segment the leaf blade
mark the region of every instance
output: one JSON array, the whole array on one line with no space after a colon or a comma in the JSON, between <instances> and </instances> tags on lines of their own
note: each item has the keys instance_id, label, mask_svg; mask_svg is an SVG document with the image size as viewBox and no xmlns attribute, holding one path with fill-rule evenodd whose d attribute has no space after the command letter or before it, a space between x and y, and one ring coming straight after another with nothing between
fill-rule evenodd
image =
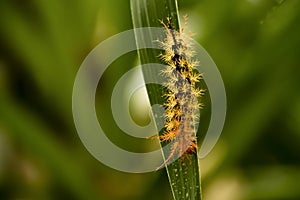
<instances>
[{"instance_id":1,"label":"leaf blade","mask_svg":"<svg viewBox=\"0 0 300 200\"><path fill-rule=\"evenodd\" d=\"M188 199L195 200L202 199L201 190L200 172L197 153L186 155L189 158L179 159L166 166L168 176L174 199L176 200L183 199ZM155 27L160 26L159 20L171 17L175 29L179 31L179 18L177 2L176 0L164 0L160 1L156 0L131 0L131 9L134 28L147 27ZM161 97L165 91L157 85L149 84L146 87L151 105L156 104L163 104L165 100ZM158 57L159 51L152 49L140 49L138 52L141 64L150 63L163 63ZM149 78L154 79L157 77L157 73L154 69L144 68L143 73L145 80ZM167 153L163 152L165 158L167 157ZM156 38L152 38L154 42ZM138 47L140 44L136 43Z\"/></svg>"}]
</instances>

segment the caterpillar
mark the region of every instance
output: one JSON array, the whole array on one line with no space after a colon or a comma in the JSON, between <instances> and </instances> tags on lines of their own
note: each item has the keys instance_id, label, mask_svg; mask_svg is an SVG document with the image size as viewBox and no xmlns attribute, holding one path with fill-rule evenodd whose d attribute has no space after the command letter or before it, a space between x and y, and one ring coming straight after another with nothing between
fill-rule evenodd
<instances>
[{"instance_id":1,"label":"caterpillar","mask_svg":"<svg viewBox=\"0 0 300 200\"><path fill-rule=\"evenodd\" d=\"M204 94L204 90L196 87L196 84L202 79L202 75L194 68L200 63L196 60L192 60L193 54L192 46L189 44L190 35L186 35L184 32L187 17L185 15L184 20L184 26L177 32L172 24L171 18L167 17L167 24L162 20L159 21L164 28L166 33L166 37L162 41L158 41L160 46L163 48L163 52L159 56L162 61L167 65L161 72L164 77L163 87L167 88L167 92L164 95L165 101L164 105L166 114L165 116L164 133L156 137L160 138L160 142L173 142L171 148L170 153L163 164L159 168L167 164L176 156L180 156L183 158L190 154L195 153L198 148L196 141L197 140L196 135L197 126L199 119L199 109L202 105L198 103L198 97Z\"/></svg>"}]
</instances>

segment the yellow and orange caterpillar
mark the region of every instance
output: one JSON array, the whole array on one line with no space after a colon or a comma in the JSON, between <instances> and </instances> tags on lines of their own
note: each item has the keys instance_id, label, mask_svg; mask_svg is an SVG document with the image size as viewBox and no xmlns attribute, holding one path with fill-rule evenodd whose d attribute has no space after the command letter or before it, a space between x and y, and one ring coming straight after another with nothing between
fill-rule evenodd
<instances>
[{"instance_id":1,"label":"yellow and orange caterpillar","mask_svg":"<svg viewBox=\"0 0 300 200\"><path fill-rule=\"evenodd\" d=\"M166 101L164 105L166 113L164 128L164 133L158 137L163 142L173 142L169 155L166 159L162 166L168 164L174 157L183 155L184 156L195 152L198 147L196 143L196 134L199 117L199 109L201 106L198 102L198 97L204 93L204 90L196 88L196 84L201 80L202 76L195 68L198 64L198 60L192 60L193 54L193 50L189 42L190 36L183 33L184 32L186 21L186 17L184 17L184 27L178 31L174 30L174 26L172 25L171 18L167 18L167 24L162 19L160 22L165 29L167 35L163 41L159 41L160 45L165 51L159 56L166 65L166 68L161 71L165 79L163 86L167 88L167 92L165 95Z\"/></svg>"}]
</instances>

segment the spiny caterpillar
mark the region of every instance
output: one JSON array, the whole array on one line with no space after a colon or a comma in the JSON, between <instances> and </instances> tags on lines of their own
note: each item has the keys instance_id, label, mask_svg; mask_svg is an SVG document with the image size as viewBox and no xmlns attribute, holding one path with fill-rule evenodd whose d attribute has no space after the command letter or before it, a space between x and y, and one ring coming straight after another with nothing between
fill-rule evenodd
<instances>
[{"instance_id":1,"label":"spiny caterpillar","mask_svg":"<svg viewBox=\"0 0 300 200\"><path fill-rule=\"evenodd\" d=\"M199 117L199 109L202 105L198 103L198 97L203 94L204 90L196 88L196 85L202 77L195 67L198 65L198 61L192 60L193 52L190 43L189 44L190 35L185 35L184 30L186 23L186 15L184 18L184 27L178 31L174 30L174 26L172 25L171 18L167 18L167 23L166 25L162 19L160 22L165 29L167 35L163 41L158 41L164 52L158 55L167 66L161 71L165 79L163 86L167 88L167 92L163 95L166 99L164 105L166 114L165 116L164 133L158 137L161 142L173 142L171 148L170 153L161 167L170 162L176 155L179 156L183 155L183 158L190 154L195 153L198 147L196 143L196 134Z\"/></svg>"}]
</instances>

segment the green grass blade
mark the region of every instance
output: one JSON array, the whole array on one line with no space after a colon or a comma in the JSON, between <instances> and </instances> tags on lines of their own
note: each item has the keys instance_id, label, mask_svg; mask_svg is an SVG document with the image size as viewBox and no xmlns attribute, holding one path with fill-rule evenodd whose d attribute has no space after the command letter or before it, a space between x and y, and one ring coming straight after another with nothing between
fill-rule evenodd
<instances>
[{"instance_id":1,"label":"green grass blade","mask_svg":"<svg viewBox=\"0 0 300 200\"><path fill-rule=\"evenodd\" d=\"M184 199L201 199L201 190L200 175L198 159L196 154L190 154L187 159L177 160L166 167L173 195L175 200ZM167 17L171 17L175 29L179 30L179 21L177 3L175 0L131 0L131 9L134 28L147 27L161 27L159 21L160 19L166 20ZM160 51L153 49L142 49L138 51L141 64L150 63L162 63L158 57ZM162 96L163 92L161 86L150 84L146 86L151 105L152 104L162 104L163 100ZM145 80L151 78L152 80L158 77L158 72L153 69L146 68L142 70ZM158 38L150 38L154 40ZM140 47L140 44L136 45Z\"/></svg>"}]
</instances>

